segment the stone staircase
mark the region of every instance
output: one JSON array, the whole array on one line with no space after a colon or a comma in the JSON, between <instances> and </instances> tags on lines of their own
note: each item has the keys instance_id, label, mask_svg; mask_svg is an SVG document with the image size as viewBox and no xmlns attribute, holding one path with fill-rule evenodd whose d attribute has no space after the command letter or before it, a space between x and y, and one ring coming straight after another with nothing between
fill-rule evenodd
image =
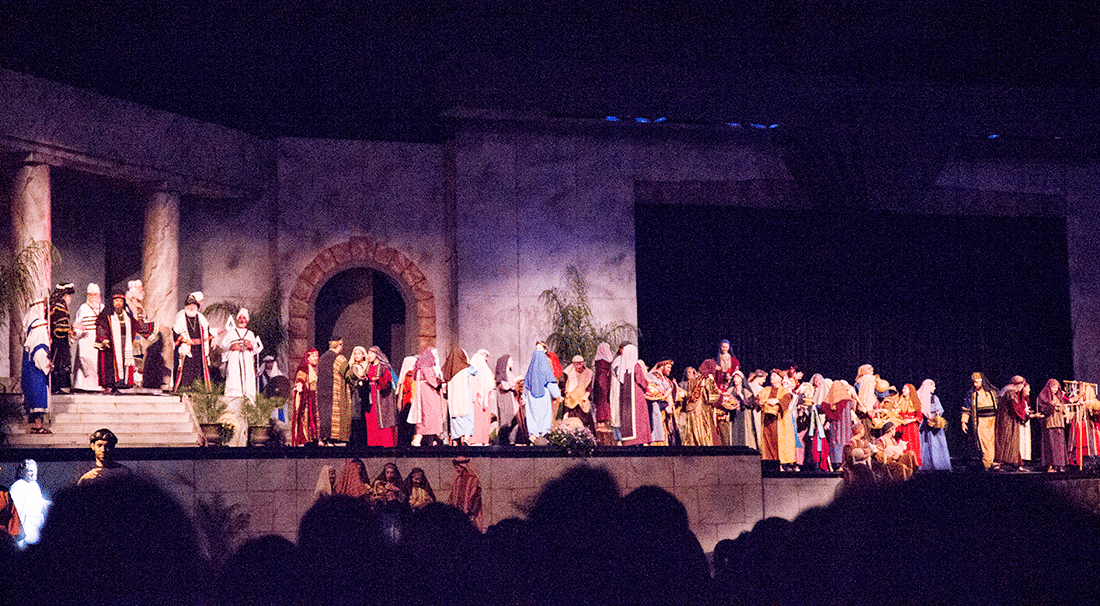
<instances>
[{"instance_id":1,"label":"stone staircase","mask_svg":"<svg viewBox=\"0 0 1100 606\"><path fill-rule=\"evenodd\" d=\"M26 448L75 447L87 447L89 434L100 428L108 428L119 438L118 448L136 447L196 446L200 443L199 427L190 405L176 395L161 394L157 391L116 395L87 394L51 395L48 427L53 434L31 434L25 425L7 427L8 446Z\"/></svg>"}]
</instances>

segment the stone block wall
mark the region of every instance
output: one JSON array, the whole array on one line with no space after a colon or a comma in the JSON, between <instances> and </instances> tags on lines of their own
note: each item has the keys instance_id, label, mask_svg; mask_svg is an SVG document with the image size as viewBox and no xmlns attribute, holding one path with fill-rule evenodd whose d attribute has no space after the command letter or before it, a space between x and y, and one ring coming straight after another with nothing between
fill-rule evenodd
<instances>
[{"instance_id":1,"label":"stone block wall","mask_svg":"<svg viewBox=\"0 0 1100 606\"><path fill-rule=\"evenodd\" d=\"M644 485L657 485L671 492L685 505L693 531L708 553L720 539L735 538L765 516L792 518L808 507L829 503L841 479L761 479L759 457L748 455L690 457L632 456L603 456L584 460L565 457L474 457L470 467L479 477L482 487L484 524L488 526L509 517L522 516L542 485L578 463L606 469L615 476L623 494ZM249 533L253 536L275 533L296 541L299 519L314 502L314 492L322 467L332 465L339 475L346 459L267 458L225 459L198 460L123 460L125 465L167 487L190 512L198 499L209 501L219 494L227 505L238 504L250 517ZM386 463L395 462L404 477L415 467L423 468L439 500L447 501L455 475L450 457L362 458L371 477L375 477ZM91 462L39 461L39 482L49 495L74 484L80 475L92 467ZM6 461L2 480L10 485L15 464Z\"/></svg>"}]
</instances>

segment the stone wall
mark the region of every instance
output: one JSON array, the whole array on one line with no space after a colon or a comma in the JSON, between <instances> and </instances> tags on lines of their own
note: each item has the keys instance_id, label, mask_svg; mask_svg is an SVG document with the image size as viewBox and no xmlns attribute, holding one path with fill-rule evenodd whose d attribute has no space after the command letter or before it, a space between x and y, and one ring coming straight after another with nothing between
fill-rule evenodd
<instances>
[{"instance_id":1,"label":"stone wall","mask_svg":"<svg viewBox=\"0 0 1100 606\"><path fill-rule=\"evenodd\" d=\"M467 124L455 141L455 213L457 320L459 343L470 352L485 347L492 355L511 354L521 374L536 341L549 333L548 317L538 295L550 287L565 287L567 267L577 266L586 279L593 314L598 324L619 321L637 325L636 270L634 259L634 211L636 182L746 181L764 179L790 179L779 157L767 149L731 140L714 142L714 133L686 133L681 136L657 139L609 124L585 129L583 123L546 134L543 122L523 126L503 121Z\"/></svg>"},{"instance_id":2,"label":"stone wall","mask_svg":"<svg viewBox=\"0 0 1100 606\"><path fill-rule=\"evenodd\" d=\"M759 457L751 455L709 456L694 457L630 456L594 457L586 461L563 457L475 457L470 466L482 483L484 522L488 526L508 517L520 516L541 486L573 465L582 464L605 468L617 478L623 494L642 485L656 485L670 491L686 505L691 527L707 552L721 539L735 537L766 516L792 518L806 508L830 502L840 482L839 478L803 479L761 479ZM208 500L219 492L227 504L237 504L251 516L250 535L276 533L296 541L298 521L311 505L319 474L324 465L332 465L339 474L345 459L268 458L226 459L200 460L124 460L124 465L165 485L187 508L193 508L197 498ZM402 457L394 458L363 458L370 476L376 476L386 462L394 462L405 476L416 466L424 469L438 499L446 501L455 475L449 457ZM81 474L91 468L91 463L39 461L39 482L49 495L73 484ZM10 484L15 464L4 463L3 481Z\"/></svg>"}]
</instances>

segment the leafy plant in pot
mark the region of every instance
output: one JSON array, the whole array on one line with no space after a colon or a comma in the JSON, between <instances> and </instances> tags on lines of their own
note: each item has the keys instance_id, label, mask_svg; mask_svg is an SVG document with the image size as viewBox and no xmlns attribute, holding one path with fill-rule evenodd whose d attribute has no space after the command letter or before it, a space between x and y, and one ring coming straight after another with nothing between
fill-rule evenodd
<instances>
[{"instance_id":1,"label":"leafy plant in pot","mask_svg":"<svg viewBox=\"0 0 1100 606\"><path fill-rule=\"evenodd\" d=\"M254 403L251 399L245 398L242 405L242 414L249 427L249 443L256 446L265 445L269 440L272 421L271 414L283 405L283 400L279 397L269 397L259 392Z\"/></svg>"},{"instance_id":2,"label":"leafy plant in pot","mask_svg":"<svg viewBox=\"0 0 1100 606\"><path fill-rule=\"evenodd\" d=\"M208 390L201 380L196 380L192 385L186 388L184 392L190 402L203 434L206 445L221 445L227 443L232 438L235 428L231 424L222 422L221 418L228 410L228 405L223 399L224 385L214 382Z\"/></svg>"}]
</instances>

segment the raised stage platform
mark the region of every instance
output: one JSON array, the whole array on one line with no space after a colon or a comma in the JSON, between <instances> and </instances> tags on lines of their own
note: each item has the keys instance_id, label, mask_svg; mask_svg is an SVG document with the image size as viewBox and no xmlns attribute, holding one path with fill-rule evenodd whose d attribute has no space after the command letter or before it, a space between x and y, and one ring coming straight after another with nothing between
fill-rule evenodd
<instances>
[{"instance_id":1,"label":"raised stage platform","mask_svg":"<svg viewBox=\"0 0 1100 606\"><path fill-rule=\"evenodd\" d=\"M167 487L192 512L199 501L210 503L217 495L249 516L248 535L276 533L295 541L300 518L312 504L319 474L329 464L339 473L348 458L362 458L371 477L377 476L385 463L394 462L404 476L414 467L423 468L439 500L447 500L455 474L450 460L459 453L471 457L471 469L479 476L482 486L484 523L489 525L521 513L542 485L569 467L580 464L606 468L616 477L623 493L643 485L661 486L679 498L687 509L692 529L708 553L720 539L734 538L763 518L775 516L791 519L810 507L828 504L842 487L839 476L763 475L758 453L734 448L610 448L583 460L545 447L432 448L397 451L379 448L207 448L118 448L119 462ZM12 483L16 461L32 457L39 463L39 481L45 493L52 494L74 484L82 474L93 466L91 450L87 448L0 449L0 484ZM1082 507L1100 513L1100 479L1093 475L1022 473L996 475L999 481L1018 483L1022 486L1047 483Z\"/></svg>"}]
</instances>

